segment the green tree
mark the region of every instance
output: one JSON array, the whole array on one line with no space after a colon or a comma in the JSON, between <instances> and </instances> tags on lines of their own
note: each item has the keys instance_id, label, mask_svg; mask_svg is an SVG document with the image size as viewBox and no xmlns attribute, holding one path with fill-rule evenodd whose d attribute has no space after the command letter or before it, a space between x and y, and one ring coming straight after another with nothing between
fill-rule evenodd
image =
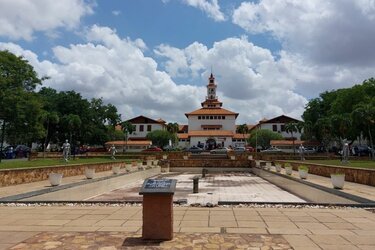
<instances>
[{"instance_id":1,"label":"green tree","mask_svg":"<svg viewBox=\"0 0 375 250\"><path fill-rule=\"evenodd\" d=\"M245 137L246 139L245 134L247 134L249 133L249 129L247 125L245 124L241 124L243 125L239 125L236 130L236 132L242 134L244 139Z\"/></svg>"},{"instance_id":2,"label":"green tree","mask_svg":"<svg viewBox=\"0 0 375 250\"><path fill-rule=\"evenodd\" d=\"M293 153L295 156L295 140L296 138L294 137L294 133L299 132L297 131L301 130L301 125L298 125L300 124L294 122L290 122L290 123L285 124L285 130L287 133L291 133L291 135L293 146Z\"/></svg>"},{"instance_id":3,"label":"green tree","mask_svg":"<svg viewBox=\"0 0 375 250\"><path fill-rule=\"evenodd\" d=\"M39 78L31 65L22 57L18 57L8 51L0 51L0 118L5 119L5 137L8 142L14 144L21 144L19 143L29 144L37 138L41 138L45 132L41 123L42 105L40 98L34 92L36 86L40 85L45 78Z\"/></svg>"},{"instance_id":4,"label":"green tree","mask_svg":"<svg viewBox=\"0 0 375 250\"><path fill-rule=\"evenodd\" d=\"M256 148L256 146L261 146L263 150L269 147L270 147L270 141L273 140L282 140L283 138L280 134L267 129L260 129L256 131L254 131L249 135L248 142L252 147Z\"/></svg>"},{"instance_id":5,"label":"green tree","mask_svg":"<svg viewBox=\"0 0 375 250\"><path fill-rule=\"evenodd\" d=\"M128 135L133 133L136 129L136 127L131 123L127 121L121 123L122 129L123 133L124 131L125 139L125 144L126 144L123 149L123 152L125 152L127 144L128 139Z\"/></svg>"},{"instance_id":6,"label":"green tree","mask_svg":"<svg viewBox=\"0 0 375 250\"><path fill-rule=\"evenodd\" d=\"M157 146L161 148L169 144L169 140L171 140L173 144L174 143L175 143L177 139L177 137L176 135L165 130L155 130L153 131L148 133L146 137L147 139L152 141L152 144Z\"/></svg>"}]
</instances>

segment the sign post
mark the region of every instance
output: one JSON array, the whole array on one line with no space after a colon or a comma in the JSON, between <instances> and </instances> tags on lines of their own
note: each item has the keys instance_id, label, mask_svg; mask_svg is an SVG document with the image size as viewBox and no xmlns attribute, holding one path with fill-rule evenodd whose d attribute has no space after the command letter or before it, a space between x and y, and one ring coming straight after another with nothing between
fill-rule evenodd
<instances>
[{"instance_id":1,"label":"sign post","mask_svg":"<svg viewBox=\"0 0 375 250\"><path fill-rule=\"evenodd\" d=\"M142 238L146 240L173 240L173 197L175 190L177 181L173 179L146 179L143 184L139 193L141 195L143 195L143 215Z\"/></svg>"}]
</instances>

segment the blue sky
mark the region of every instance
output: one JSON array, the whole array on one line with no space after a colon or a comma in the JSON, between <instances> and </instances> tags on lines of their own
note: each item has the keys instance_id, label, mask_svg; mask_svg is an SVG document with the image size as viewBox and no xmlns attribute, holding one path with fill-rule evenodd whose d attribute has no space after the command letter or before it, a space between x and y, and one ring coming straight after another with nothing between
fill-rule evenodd
<instances>
[{"instance_id":1,"label":"blue sky","mask_svg":"<svg viewBox=\"0 0 375 250\"><path fill-rule=\"evenodd\" d=\"M255 123L261 119L285 114L299 119L308 100L318 96L322 91L352 86L374 75L375 53L372 47L375 42L375 6L371 0L344 0L340 2L332 0L309 0L298 2L290 0L277 1L269 0L250 1L236 0L140 0L134 1L96 0L63 0L59 1L41 0L28 1L16 0L0 0L0 49L7 49L28 59L40 76L47 75L51 78L43 84L61 90L76 90L87 98L100 97L116 105L124 120L139 115L186 123L184 114L198 108L205 97L205 85L212 66L218 85L218 93L226 108L240 113L238 123Z\"/></svg>"}]
</instances>

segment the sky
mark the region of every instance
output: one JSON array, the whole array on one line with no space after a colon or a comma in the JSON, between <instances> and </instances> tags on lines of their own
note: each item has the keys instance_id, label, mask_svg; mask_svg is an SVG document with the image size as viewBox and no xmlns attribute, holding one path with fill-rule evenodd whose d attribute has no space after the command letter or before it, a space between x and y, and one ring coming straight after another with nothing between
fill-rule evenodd
<instances>
[{"instance_id":1,"label":"sky","mask_svg":"<svg viewBox=\"0 0 375 250\"><path fill-rule=\"evenodd\" d=\"M237 124L254 124L264 118L272 118L283 114L300 119L308 101L325 91L354 86L375 75L375 0L307 0L303 1L289 0L259 0L255 1L233 0L62 0L0 0L0 50L7 50L28 60L40 77L50 77L42 85L62 91L73 90L81 93L84 98L103 98L104 102L115 104L123 121L141 115L187 125L185 114L199 108L206 95L206 86L211 69L216 78L217 93L225 108L239 113Z\"/></svg>"}]
</instances>

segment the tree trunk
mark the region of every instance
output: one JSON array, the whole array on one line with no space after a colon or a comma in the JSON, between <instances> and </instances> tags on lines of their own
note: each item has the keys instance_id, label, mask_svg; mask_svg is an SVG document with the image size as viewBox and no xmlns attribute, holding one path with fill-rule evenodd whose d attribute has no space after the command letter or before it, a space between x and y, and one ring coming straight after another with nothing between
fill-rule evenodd
<instances>
[{"instance_id":1,"label":"tree trunk","mask_svg":"<svg viewBox=\"0 0 375 250\"><path fill-rule=\"evenodd\" d=\"M371 148L371 159L373 160L375 159L374 156L374 150L372 136L370 127L370 125L368 129L370 142Z\"/></svg>"},{"instance_id":2,"label":"tree trunk","mask_svg":"<svg viewBox=\"0 0 375 250\"><path fill-rule=\"evenodd\" d=\"M295 157L295 140L293 134L293 130L291 133L292 137L293 147L293 153Z\"/></svg>"}]
</instances>

